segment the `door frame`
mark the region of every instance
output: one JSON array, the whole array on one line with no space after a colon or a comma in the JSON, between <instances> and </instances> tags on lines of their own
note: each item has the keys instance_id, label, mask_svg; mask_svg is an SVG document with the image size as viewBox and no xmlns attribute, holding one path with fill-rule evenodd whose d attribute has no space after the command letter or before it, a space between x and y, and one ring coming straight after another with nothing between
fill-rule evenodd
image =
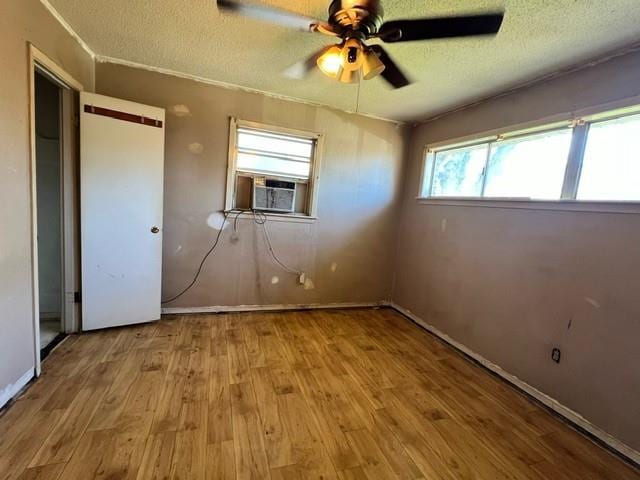
<instances>
[{"instance_id":1,"label":"door frame","mask_svg":"<svg viewBox=\"0 0 640 480\"><path fill-rule=\"evenodd\" d=\"M77 124L74 112L74 92L84 91L84 86L30 42L28 46L29 110L31 216L32 305L33 313L35 372L36 378L41 374L40 340L38 246L36 162L35 101L35 73L37 69L61 88L60 112L61 116L61 189L62 279L62 325L66 333L77 331L79 327L79 318L77 306L70 308L67 289L78 281L77 271L79 263L79 242L73 239L77 237L79 196L74 191L74 184L77 180L74 171L74 163L78 157L77 140L72 133Z\"/></svg>"}]
</instances>

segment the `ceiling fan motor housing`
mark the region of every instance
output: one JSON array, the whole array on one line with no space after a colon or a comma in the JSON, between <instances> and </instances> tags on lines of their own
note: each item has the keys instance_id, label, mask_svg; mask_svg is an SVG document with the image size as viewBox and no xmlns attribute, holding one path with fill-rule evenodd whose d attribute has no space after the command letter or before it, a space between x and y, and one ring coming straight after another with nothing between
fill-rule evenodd
<instances>
[{"instance_id":1,"label":"ceiling fan motor housing","mask_svg":"<svg viewBox=\"0 0 640 480\"><path fill-rule=\"evenodd\" d=\"M329 23L344 31L352 30L361 32L365 37L376 34L383 22L383 10L379 0L333 0L329 8Z\"/></svg>"}]
</instances>

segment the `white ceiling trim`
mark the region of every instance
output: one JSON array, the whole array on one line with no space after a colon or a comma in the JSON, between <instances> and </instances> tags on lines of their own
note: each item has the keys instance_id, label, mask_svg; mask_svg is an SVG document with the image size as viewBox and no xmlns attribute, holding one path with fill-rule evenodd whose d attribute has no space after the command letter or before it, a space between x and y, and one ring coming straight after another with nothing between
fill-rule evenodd
<instances>
[{"instance_id":1,"label":"white ceiling trim","mask_svg":"<svg viewBox=\"0 0 640 480\"><path fill-rule=\"evenodd\" d=\"M42 4L62 26L79 44L89 55L95 61L96 57L95 53L89 46L75 31L70 25L51 4L50 4L48 0L39 0Z\"/></svg>"},{"instance_id":2,"label":"white ceiling trim","mask_svg":"<svg viewBox=\"0 0 640 480\"><path fill-rule=\"evenodd\" d=\"M231 90L263 95L270 98L313 106L365 117L392 123L398 125L404 125L406 122L355 111L353 110L341 109L331 105L307 100L260 90L221 81L173 70L130 61L112 57L100 55L96 55L94 59L97 63L110 63L149 71L162 74L190 80Z\"/></svg>"}]
</instances>

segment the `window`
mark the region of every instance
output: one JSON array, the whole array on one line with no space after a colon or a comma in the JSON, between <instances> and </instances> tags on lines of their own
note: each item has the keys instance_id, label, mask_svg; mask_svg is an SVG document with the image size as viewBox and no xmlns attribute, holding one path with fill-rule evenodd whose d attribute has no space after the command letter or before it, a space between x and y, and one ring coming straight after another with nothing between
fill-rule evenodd
<instances>
[{"instance_id":1,"label":"window","mask_svg":"<svg viewBox=\"0 0 640 480\"><path fill-rule=\"evenodd\" d=\"M634 115L618 119L594 123L589 127L577 198L583 200L619 200L640 201L640 115Z\"/></svg>"},{"instance_id":2,"label":"window","mask_svg":"<svg viewBox=\"0 0 640 480\"><path fill-rule=\"evenodd\" d=\"M239 209L262 209L269 212L259 201L266 196L266 189L270 189L269 193L279 194L278 208L270 208L274 212L311 216L315 213L315 205L318 164L317 155L321 135L289 129L233 119L231 120L229 166L227 188L226 210Z\"/></svg>"},{"instance_id":3,"label":"window","mask_svg":"<svg viewBox=\"0 0 640 480\"><path fill-rule=\"evenodd\" d=\"M640 115L617 111L575 122L570 126L550 126L545 130L496 136L465 145L444 146L430 150L426 154L421 196L435 198L451 197L554 200L615 201L640 201Z\"/></svg>"},{"instance_id":4,"label":"window","mask_svg":"<svg viewBox=\"0 0 640 480\"><path fill-rule=\"evenodd\" d=\"M312 139L272 133L262 130L239 127L237 131L237 160L236 167L238 171L260 174L308 179L310 174L311 159L313 154L314 140Z\"/></svg>"},{"instance_id":5,"label":"window","mask_svg":"<svg viewBox=\"0 0 640 480\"><path fill-rule=\"evenodd\" d=\"M435 164L432 191L432 196L480 196L482 191L482 178L487 155L487 144L436 152L434 160Z\"/></svg>"},{"instance_id":6,"label":"window","mask_svg":"<svg viewBox=\"0 0 640 480\"><path fill-rule=\"evenodd\" d=\"M566 167L572 139L571 130L567 128L563 129L515 137L509 139L488 141L480 144L436 151L432 153L432 166L433 171L431 185L424 185L424 189L432 197L521 197L543 199L560 199Z\"/></svg>"},{"instance_id":7,"label":"window","mask_svg":"<svg viewBox=\"0 0 640 480\"><path fill-rule=\"evenodd\" d=\"M572 139L572 133L570 129L565 128L560 130L524 136L491 144L491 151L487 165L484 196L491 197L523 197L539 199L559 199L561 196L564 177Z\"/></svg>"}]
</instances>

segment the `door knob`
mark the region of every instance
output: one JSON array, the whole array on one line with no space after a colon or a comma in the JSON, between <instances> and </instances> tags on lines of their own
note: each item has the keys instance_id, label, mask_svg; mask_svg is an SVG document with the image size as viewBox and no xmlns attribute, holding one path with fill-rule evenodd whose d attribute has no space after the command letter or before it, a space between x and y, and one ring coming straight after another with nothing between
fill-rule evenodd
<instances>
[{"instance_id":1,"label":"door knob","mask_svg":"<svg viewBox=\"0 0 640 480\"><path fill-rule=\"evenodd\" d=\"M157 234L160 230L157 226L154 226L151 228L151 232L155 234Z\"/></svg>"}]
</instances>

